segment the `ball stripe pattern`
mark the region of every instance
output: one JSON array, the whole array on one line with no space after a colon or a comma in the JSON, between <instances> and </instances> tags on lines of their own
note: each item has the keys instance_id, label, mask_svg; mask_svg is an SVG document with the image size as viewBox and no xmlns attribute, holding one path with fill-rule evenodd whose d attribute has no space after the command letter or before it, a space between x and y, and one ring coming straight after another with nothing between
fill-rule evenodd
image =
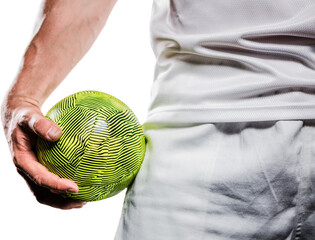
<instances>
[{"instance_id":1,"label":"ball stripe pattern","mask_svg":"<svg viewBox=\"0 0 315 240\"><path fill-rule=\"evenodd\" d=\"M95 91L84 91L72 95L64 99L58 103L47 113L46 117L54 121L60 126L63 131L62 137L56 142L49 142L40 138L38 139L37 150L38 159L47 169L63 178L71 179L79 185L79 193L68 193L67 196L76 199L86 201L95 201L110 197L120 192L131 183L138 171L142 162L145 152L145 139L142 128L133 112L121 101L107 94Z\"/></svg>"}]
</instances>

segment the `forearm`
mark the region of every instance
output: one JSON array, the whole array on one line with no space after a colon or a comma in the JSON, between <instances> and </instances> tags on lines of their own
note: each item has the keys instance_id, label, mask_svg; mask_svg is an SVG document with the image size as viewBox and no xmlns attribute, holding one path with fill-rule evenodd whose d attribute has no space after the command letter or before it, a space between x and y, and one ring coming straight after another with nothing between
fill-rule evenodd
<instances>
[{"instance_id":1,"label":"forearm","mask_svg":"<svg viewBox=\"0 0 315 240\"><path fill-rule=\"evenodd\" d=\"M46 0L43 8L41 26L29 45L23 59L21 68L8 94L8 99L13 98L17 99L19 98L26 99L36 105L40 106L51 93L61 82L86 53L90 48L99 34L105 24L112 9L117 0Z\"/></svg>"}]
</instances>

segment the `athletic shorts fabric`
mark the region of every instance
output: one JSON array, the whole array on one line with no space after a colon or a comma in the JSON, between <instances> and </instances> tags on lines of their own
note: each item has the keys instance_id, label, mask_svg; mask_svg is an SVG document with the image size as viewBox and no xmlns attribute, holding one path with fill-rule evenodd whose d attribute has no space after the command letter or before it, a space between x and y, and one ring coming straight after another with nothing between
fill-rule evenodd
<instances>
[{"instance_id":1,"label":"athletic shorts fabric","mask_svg":"<svg viewBox=\"0 0 315 240\"><path fill-rule=\"evenodd\" d=\"M145 123L144 127L147 140L146 155L138 175L127 191L115 240L253 240L315 240L315 120L276 120L274 121L205 123L187 124Z\"/></svg>"}]
</instances>

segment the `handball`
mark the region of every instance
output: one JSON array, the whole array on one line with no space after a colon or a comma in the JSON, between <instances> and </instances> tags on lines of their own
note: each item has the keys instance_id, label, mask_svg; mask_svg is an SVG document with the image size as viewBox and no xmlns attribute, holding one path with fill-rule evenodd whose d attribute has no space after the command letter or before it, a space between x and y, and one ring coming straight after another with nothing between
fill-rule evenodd
<instances>
[{"instance_id":1,"label":"handball","mask_svg":"<svg viewBox=\"0 0 315 240\"><path fill-rule=\"evenodd\" d=\"M59 177L73 180L79 187L79 192L75 193L65 193L65 195L71 198L83 201L95 201L104 199L115 195L130 185L140 168L145 152L145 138L142 127L135 115L123 102L112 96L101 92L93 91L82 91L69 96L63 99L49 110L46 117L59 125L63 132L61 138L55 142L50 142L38 137L36 148L38 160L42 164L50 171L58 175Z\"/></svg>"}]
</instances>

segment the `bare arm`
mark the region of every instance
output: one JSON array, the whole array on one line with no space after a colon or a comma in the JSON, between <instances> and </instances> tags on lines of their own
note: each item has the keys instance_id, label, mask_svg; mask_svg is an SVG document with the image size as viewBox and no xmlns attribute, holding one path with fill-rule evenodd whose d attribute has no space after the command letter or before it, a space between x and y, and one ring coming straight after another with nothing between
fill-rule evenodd
<instances>
[{"instance_id":1,"label":"bare arm","mask_svg":"<svg viewBox=\"0 0 315 240\"><path fill-rule=\"evenodd\" d=\"M26 178L38 201L55 207L66 208L81 207L82 203L77 201L53 199L57 196L43 196L42 192L48 189L52 192L75 192L79 190L75 183L67 179L62 179L46 170L37 160L33 150L37 135L51 141L59 139L62 133L60 128L42 115L40 108L46 99L63 80L71 70L75 66L91 47L105 24L111 11L117 0L46 0L42 12L41 26L29 45L23 59L21 68L2 105L2 120L7 140L16 166L21 174Z\"/></svg>"},{"instance_id":2,"label":"bare arm","mask_svg":"<svg viewBox=\"0 0 315 240\"><path fill-rule=\"evenodd\" d=\"M37 105L41 105L50 94L60 83L91 47L105 24L114 5L117 0L46 0L42 15L43 19L40 29L32 40L25 54L23 66L11 91L9 96L20 97L25 97L30 99Z\"/></svg>"}]
</instances>

